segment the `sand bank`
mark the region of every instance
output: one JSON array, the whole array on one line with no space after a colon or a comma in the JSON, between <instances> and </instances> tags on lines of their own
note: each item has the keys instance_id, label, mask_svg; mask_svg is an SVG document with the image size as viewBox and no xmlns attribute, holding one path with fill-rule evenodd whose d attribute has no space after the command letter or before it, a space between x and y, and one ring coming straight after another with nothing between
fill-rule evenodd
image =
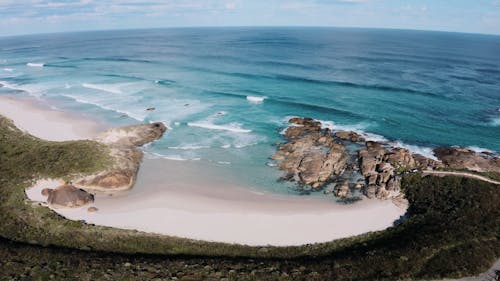
<instances>
[{"instance_id":1,"label":"sand bank","mask_svg":"<svg viewBox=\"0 0 500 281\"><path fill-rule=\"evenodd\" d=\"M370 200L366 199L351 205L344 205L336 203L333 198L311 196L281 195L264 192L257 187L243 186L234 180L229 179L206 163L198 161L179 161L146 158L141 167L135 187L131 191L111 196L97 193L93 206L98 207L98 212L86 212L89 206L73 209L54 209L60 214L70 219L78 220L82 219L90 223L203 240L254 245L295 245L327 241L387 228L405 212L390 201ZM33 104L2 98L0 113L14 120L15 123L31 133L60 139L88 137L75 129L75 124L80 124L73 115L38 107ZM40 193L42 188L54 188L62 182L57 181L40 181L31 189L26 190L29 198L36 201L41 201L45 199ZM49 133L58 130L58 135Z\"/></svg>"},{"instance_id":2,"label":"sand bank","mask_svg":"<svg viewBox=\"0 0 500 281\"><path fill-rule=\"evenodd\" d=\"M22 130L26 131L35 136L46 140L57 141L61 141L92 138L98 132L104 128L104 124L99 124L95 121L85 119L69 113L53 109L44 104L40 101L30 100L7 95L0 95L0 114L13 120L15 125Z\"/></svg>"}]
</instances>

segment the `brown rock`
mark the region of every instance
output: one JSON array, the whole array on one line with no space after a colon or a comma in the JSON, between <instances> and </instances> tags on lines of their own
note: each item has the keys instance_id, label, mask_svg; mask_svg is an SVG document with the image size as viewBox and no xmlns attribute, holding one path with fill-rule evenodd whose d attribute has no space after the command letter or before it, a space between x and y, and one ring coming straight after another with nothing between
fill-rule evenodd
<instances>
[{"instance_id":1,"label":"brown rock","mask_svg":"<svg viewBox=\"0 0 500 281\"><path fill-rule=\"evenodd\" d=\"M378 174L373 174L369 176L368 179L368 185L375 185L377 184Z\"/></svg>"},{"instance_id":2,"label":"brown rock","mask_svg":"<svg viewBox=\"0 0 500 281\"><path fill-rule=\"evenodd\" d=\"M414 154L412 155L415 161L415 164L416 168L423 169L435 169L441 167L443 167L443 164L439 161L438 161L431 159L419 154Z\"/></svg>"},{"instance_id":3,"label":"brown rock","mask_svg":"<svg viewBox=\"0 0 500 281\"><path fill-rule=\"evenodd\" d=\"M91 207L90 207L86 210L89 212L94 212L98 211L98 208L97 208L93 206Z\"/></svg>"},{"instance_id":4,"label":"brown rock","mask_svg":"<svg viewBox=\"0 0 500 281\"><path fill-rule=\"evenodd\" d=\"M415 161L410 151L406 149L402 148L393 148L388 154L386 154L387 157L387 161L397 168L402 167L407 169L411 169L415 167Z\"/></svg>"},{"instance_id":5,"label":"brown rock","mask_svg":"<svg viewBox=\"0 0 500 281\"><path fill-rule=\"evenodd\" d=\"M320 152L310 152L305 154L301 161L300 165L298 169L301 182L307 185L312 185L319 182L319 176L324 160L324 155Z\"/></svg>"},{"instance_id":6,"label":"brown rock","mask_svg":"<svg viewBox=\"0 0 500 281\"><path fill-rule=\"evenodd\" d=\"M347 196L349 193L349 181L345 181L336 189L335 194L337 196L343 198L347 197Z\"/></svg>"},{"instance_id":7,"label":"brown rock","mask_svg":"<svg viewBox=\"0 0 500 281\"><path fill-rule=\"evenodd\" d=\"M41 194L41 195L45 196L49 196L49 195L52 190L53 189L46 188L42 189Z\"/></svg>"},{"instance_id":8,"label":"brown rock","mask_svg":"<svg viewBox=\"0 0 500 281\"><path fill-rule=\"evenodd\" d=\"M347 140L353 142L363 142L364 140L358 133L351 131L339 131L334 134L334 136L340 139Z\"/></svg>"},{"instance_id":9,"label":"brown rock","mask_svg":"<svg viewBox=\"0 0 500 281\"><path fill-rule=\"evenodd\" d=\"M345 147L339 143L336 144L329 129L321 130L321 123L310 118L292 118L289 122L296 125L288 128L285 132L287 142L279 147L277 152L271 157L280 162L278 166L280 169L286 172L285 179L295 180L302 184L309 185L316 189L322 186L331 180L333 176L341 174L345 168L348 157L345 151Z\"/></svg>"},{"instance_id":10,"label":"brown rock","mask_svg":"<svg viewBox=\"0 0 500 281\"><path fill-rule=\"evenodd\" d=\"M375 197L378 199L387 199L389 197L390 193L390 192L383 187L379 187L376 191Z\"/></svg>"},{"instance_id":11,"label":"brown rock","mask_svg":"<svg viewBox=\"0 0 500 281\"><path fill-rule=\"evenodd\" d=\"M47 203L51 206L57 208L61 208L67 207L71 208L78 207L94 202L94 196L81 189L75 187L69 184L66 184L49 191L48 196Z\"/></svg>"},{"instance_id":12,"label":"brown rock","mask_svg":"<svg viewBox=\"0 0 500 281\"><path fill-rule=\"evenodd\" d=\"M487 172L485 171L496 172L500 172L500 157L482 154L466 148L459 147L455 147L445 148L441 147L434 150L436 157L447 167L455 169L464 169L481 172Z\"/></svg>"},{"instance_id":13,"label":"brown rock","mask_svg":"<svg viewBox=\"0 0 500 281\"><path fill-rule=\"evenodd\" d=\"M394 191L395 189L395 184L396 186L394 178L392 178L387 182L386 189L389 191Z\"/></svg>"},{"instance_id":14,"label":"brown rock","mask_svg":"<svg viewBox=\"0 0 500 281\"><path fill-rule=\"evenodd\" d=\"M394 169L392 165L386 162L378 166L379 177L379 181L380 183L384 183L388 182L391 177L392 177L394 173Z\"/></svg>"},{"instance_id":15,"label":"brown rock","mask_svg":"<svg viewBox=\"0 0 500 281\"><path fill-rule=\"evenodd\" d=\"M376 193L377 189L375 185L369 185L365 187L364 192L365 196L367 196L369 198L374 198Z\"/></svg>"}]
</instances>

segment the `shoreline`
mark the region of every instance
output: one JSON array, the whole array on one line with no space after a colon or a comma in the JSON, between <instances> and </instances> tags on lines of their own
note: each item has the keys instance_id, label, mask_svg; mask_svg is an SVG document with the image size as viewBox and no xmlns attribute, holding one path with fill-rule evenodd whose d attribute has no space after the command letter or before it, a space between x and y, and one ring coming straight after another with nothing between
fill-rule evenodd
<instances>
[{"instance_id":1,"label":"shoreline","mask_svg":"<svg viewBox=\"0 0 500 281\"><path fill-rule=\"evenodd\" d=\"M34 136L45 140L54 141L63 141L85 139L93 138L96 134L107 128L108 126L95 120L84 119L84 117L64 111L56 110L37 100L24 97L20 97L13 95L0 95L0 114L5 116L13 121L16 127Z\"/></svg>"},{"instance_id":2,"label":"shoreline","mask_svg":"<svg viewBox=\"0 0 500 281\"><path fill-rule=\"evenodd\" d=\"M273 194L239 184L223 177L216 176L201 164L188 161L183 162L163 159L145 159L141 165L136 183L132 190L113 196L97 194L94 204L74 209L53 209L58 213L72 220L84 220L89 223L202 240L251 245L265 245L286 246L325 242L337 239L385 229L407 211L396 206L389 200L365 199L350 206L333 202L333 198L306 196ZM89 124L90 120L80 120L71 114L47 109L19 100L14 101L0 97L0 113L13 120L15 124L30 132L30 128L39 128L38 136L48 135L54 138L86 138L92 130L75 132L73 124ZM35 201L44 199L33 195L40 194L41 188L53 187L59 183L44 183L33 189L26 192ZM5 110L4 102L17 108L16 112L25 113L19 109L33 109L34 114L12 114ZM91 213L86 211L89 206L96 206L99 211ZM57 130L60 134L48 134L49 127L52 131ZM99 128L97 124L88 128ZM39 120L34 116L44 116Z\"/></svg>"}]
</instances>

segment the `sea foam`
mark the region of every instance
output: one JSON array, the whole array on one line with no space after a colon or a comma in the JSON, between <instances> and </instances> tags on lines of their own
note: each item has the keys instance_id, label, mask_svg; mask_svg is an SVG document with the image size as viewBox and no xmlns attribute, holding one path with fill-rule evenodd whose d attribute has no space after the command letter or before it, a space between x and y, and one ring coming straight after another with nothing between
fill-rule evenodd
<instances>
[{"instance_id":1,"label":"sea foam","mask_svg":"<svg viewBox=\"0 0 500 281\"><path fill-rule=\"evenodd\" d=\"M247 101L249 101L251 103L263 103L263 101L267 98L263 96L246 96Z\"/></svg>"},{"instance_id":2,"label":"sea foam","mask_svg":"<svg viewBox=\"0 0 500 281\"><path fill-rule=\"evenodd\" d=\"M86 88L91 89L108 92L110 93L117 94L122 94L121 87L124 85L122 84L115 85L111 84L96 84L86 83L82 83L82 86Z\"/></svg>"},{"instance_id":3,"label":"sea foam","mask_svg":"<svg viewBox=\"0 0 500 281\"><path fill-rule=\"evenodd\" d=\"M28 67L44 67L44 63L32 63L30 62L26 64Z\"/></svg>"},{"instance_id":4,"label":"sea foam","mask_svg":"<svg viewBox=\"0 0 500 281\"><path fill-rule=\"evenodd\" d=\"M330 121L318 120L321 124L323 129L324 128L329 128L332 132L339 131L352 131L357 133L363 137L364 139L368 141L387 142L388 140L383 136L365 131L366 125L362 124L346 125L341 125L334 123L336 122Z\"/></svg>"},{"instance_id":5,"label":"sea foam","mask_svg":"<svg viewBox=\"0 0 500 281\"><path fill-rule=\"evenodd\" d=\"M24 92L28 94L33 97L40 98L42 93L51 87L44 87L38 84L32 84L18 85L3 81L0 81L4 88L12 89L12 90Z\"/></svg>"},{"instance_id":6,"label":"sea foam","mask_svg":"<svg viewBox=\"0 0 500 281\"><path fill-rule=\"evenodd\" d=\"M496 117L498 118L493 118L491 122L491 125L494 126L500 126L500 117ZM499 110L500 112L500 109Z\"/></svg>"},{"instance_id":7,"label":"sea foam","mask_svg":"<svg viewBox=\"0 0 500 281\"><path fill-rule=\"evenodd\" d=\"M74 100L79 103L93 105L105 110L112 111L122 114L126 115L138 121L143 122L146 116L144 115L135 114L135 113L128 111L110 107L98 102L88 100L70 95L64 94L60 95Z\"/></svg>"},{"instance_id":8,"label":"sea foam","mask_svg":"<svg viewBox=\"0 0 500 281\"><path fill-rule=\"evenodd\" d=\"M169 149L180 150L192 150L205 149L210 148L210 146L194 145L184 145L180 146L172 146L168 147Z\"/></svg>"},{"instance_id":9,"label":"sea foam","mask_svg":"<svg viewBox=\"0 0 500 281\"><path fill-rule=\"evenodd\" d=\"M394 142L390 142L389 144L394 147L399 147L407 149L413 153L421 155L434 160L438 160L436 156L434 155L433 148L407 144L400 141L396 141Z\"/></svg>"},{"instance_id":10,"label":"sea foam","mask_svg":"<svg viewBox=\"0 0 500 281\"><path fill-rule=\"evenodd\" d=\"M250 130L241 128L239 124L235 123L233 123L226 125L218 125L207 122L188 122L187 125L191 127L197 127L214 130L221 130L233 132L238 133L248 133L252 131Z\"/></svg>"}]
</instances>

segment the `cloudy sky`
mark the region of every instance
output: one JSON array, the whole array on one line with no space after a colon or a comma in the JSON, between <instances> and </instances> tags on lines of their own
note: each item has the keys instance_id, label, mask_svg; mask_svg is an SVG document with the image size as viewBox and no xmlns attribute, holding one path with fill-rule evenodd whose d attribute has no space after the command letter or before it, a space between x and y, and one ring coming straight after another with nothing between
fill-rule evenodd
<instances>
[{"instance_id":1,"label":"cloudy sky","mask_svg":"<svg viewBox=\"0 0 500 281\"><path fill-rule=\"evenodd\" d=\"M22 34L85 30L189 26L345 26L437 30L496 34L500 34L500 0L143 0L0 0L0 36Z\"/></svg>"}]
</instances>

